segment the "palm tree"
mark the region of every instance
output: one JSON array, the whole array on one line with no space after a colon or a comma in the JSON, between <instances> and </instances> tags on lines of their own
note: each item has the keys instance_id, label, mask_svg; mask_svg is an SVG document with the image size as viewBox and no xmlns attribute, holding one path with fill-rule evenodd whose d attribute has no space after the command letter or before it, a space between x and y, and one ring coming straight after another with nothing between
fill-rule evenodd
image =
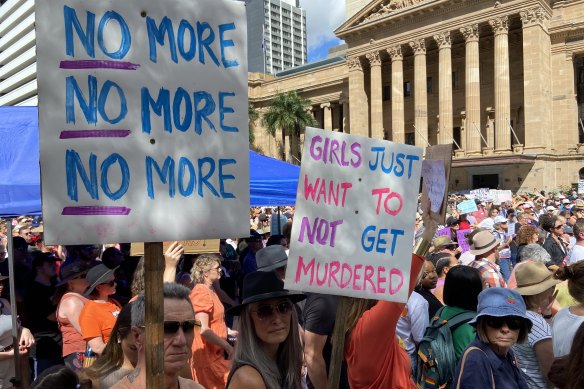
<instances>
[{"instance_id":1,"label":"palm tree","mask_svg":"<svg viewBox=\"0 0 584 389\"><path fill-rule=\"evenodd\" d=\"M290 139L290 153L292 157L292 163L299 164L300 158L300 136L302 129L308 126L315 126L316 122L312 116L307 111L310 104L308 100L300 96L294 91L290 91L285 93L278 93L276 97L271 102L266 112L263 117L262 123L266 128L267 133L271 136L275 136L277 129L281 129L282 156L285 161L286 139L287 135Z\"/></svg>"},{"instance_id":2,"label":"palm tree","mask_svg":"<svg viewBox=\"0 0 584 389\"><path fill-rule=\"evenodd\" d=\"M250 103L248 103L248 118L249 136L249 140L250 148L253 148L255 140L254 129L253 127L256 121L259 117L259 113L255 107Z\"/></svg>"}]
</instances>

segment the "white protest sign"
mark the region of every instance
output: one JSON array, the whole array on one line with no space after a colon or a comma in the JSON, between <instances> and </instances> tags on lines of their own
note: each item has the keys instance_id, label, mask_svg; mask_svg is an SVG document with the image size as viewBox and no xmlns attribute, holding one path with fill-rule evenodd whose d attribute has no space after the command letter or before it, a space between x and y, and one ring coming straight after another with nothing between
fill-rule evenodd
<instances>
[{"instance_id":1,"label":"white protest sign","mask_svg":"<svg viewBox=\"0 0 584 389\"><path fill-rule=\"evenodd\" d=\"M403 302L407 302L412 254L412 246L423 149L403 144L334 132L308 128L306 132L285 284L287 289L356 297Z\"/></svg>"},{"instance_id":2,"label":"white protest sign","mask_svg":"<svg viewBox=\"0 0 584 389\"><path fill-rule=\"evenodd\" d=\"M584 194L584 179L579 179L578 182L578 191L577 189L578 194Z\"/></svg>"},{"instance_id":3,"label":"white protest sign","mask_svg":"<svg viewBox=\"0 0 584 389\"><path fill-rule=\"evenodd\" d=\"M446 188L446 176L443 162L438 160L429 160L427 159L423 161L422 168L422 177L431 205L431 212L435 213L439 213L444 199L444 195Z\"/></svg>"},{"instance_id":4,"label":"white protest sign","mask_svg":"<svg viewBox=\"0 0 584 389\"><path fill-rule=\"evenodd\" d=\"M36 22L43 213L46 243L73 244L109 242L188 240L247 235L249 210L249 159L248 152L246 11L243 3L226 0L174 0L156 2L147 0L115 1L52 0L36 2Z\"/></svg>"}]
</instances>

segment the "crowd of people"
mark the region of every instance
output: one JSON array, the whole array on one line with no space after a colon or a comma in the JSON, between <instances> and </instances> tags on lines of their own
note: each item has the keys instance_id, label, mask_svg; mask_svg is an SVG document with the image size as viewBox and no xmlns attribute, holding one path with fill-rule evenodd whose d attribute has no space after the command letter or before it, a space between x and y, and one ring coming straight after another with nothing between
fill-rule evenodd
<instances>
[{"instance_id":1,"label":"crowd of people","mask_svg":"<svg viewBox=\"0 0 584 389\"><path fill-rule=\"evenodd\" d=\"M584 352L584 201L576 192L524 194L498 204L489 198L474 199L478 211L461 214L457 205L473 196L449 195L444 223L429 215L428 205L420 204L416 218L407 304L285 290L284 285L295 208L250 208L250 235L242 238L220 239L219 253L187 254L179 242L172 243L164 253L164 379L166 388L477 388L583 388L584 380L579 371ZM144 388L147 376L144 307L144 259L131 256L129 244L58 246L44 245L42 218L22 216L13 220L12 237L7 236L7 224L0 227L0 389L13 388L16 363L23 368L22 384L38 388ZM15 287L14 296L9 296L6 245L12 239ZM18 360L13 347L11 301L18 312Z\"/></svg>"}]
</instances>

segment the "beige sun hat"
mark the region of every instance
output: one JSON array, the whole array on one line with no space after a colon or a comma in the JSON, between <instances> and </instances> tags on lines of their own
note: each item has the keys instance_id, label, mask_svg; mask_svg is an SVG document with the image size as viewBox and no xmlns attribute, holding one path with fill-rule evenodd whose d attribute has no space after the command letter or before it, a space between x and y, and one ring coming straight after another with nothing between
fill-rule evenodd
<instances>
[{"instance_id":1,"label":"beige sun hat","mask_svg":"<svg viewBox=\"0 0 584 389\"><path fill-rule=\"evenodd\" d=\"M544 263L536 262L527 262L517 265L515 272L517 286L515 290L522 295L529 296L541 293L561 282L553 277L553 273L546 267Z\"/></svg>"},{"instance_id":2,"label":"beige sun hat","mask_svg":"<svg viewBox=\"0 0 584 389\"><path fill-rule=\"evenodd\" d=\"M472 239L472 243L470 253L476 256L483 254L498 246L499 242L496 239L491 232L484 230L486 231L481 231L475 234Z\"/></svg>"}]
</instances>

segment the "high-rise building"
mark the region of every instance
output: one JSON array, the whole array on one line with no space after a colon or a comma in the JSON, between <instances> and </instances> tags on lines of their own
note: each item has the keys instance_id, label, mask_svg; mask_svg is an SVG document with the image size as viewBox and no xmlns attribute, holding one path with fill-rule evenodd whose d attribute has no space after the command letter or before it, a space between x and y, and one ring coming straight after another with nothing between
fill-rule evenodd
<instances>
[{"instance_id":1,"label":"high-rise building","mask_svg":"<svg viewBox=\"0 0 584 389\"><path fill-rule=\"evenodd\" d=\"M0 105L37 105L36 59L34 21L34 0L9 0L0 2Z\"/></svg>"},{"instance_id":2,"label":"high-rise building","mask_svg":"<svg viewBox=\"0 0 584 389\"><path fill-rule=\"evenodd\" d=\"M306 11L300 8L298 0L251 0L247 2L248 44L248 72L262 72L274 74L280 71L305 64L307 59Z\"/></svg>"}]
</instances>

